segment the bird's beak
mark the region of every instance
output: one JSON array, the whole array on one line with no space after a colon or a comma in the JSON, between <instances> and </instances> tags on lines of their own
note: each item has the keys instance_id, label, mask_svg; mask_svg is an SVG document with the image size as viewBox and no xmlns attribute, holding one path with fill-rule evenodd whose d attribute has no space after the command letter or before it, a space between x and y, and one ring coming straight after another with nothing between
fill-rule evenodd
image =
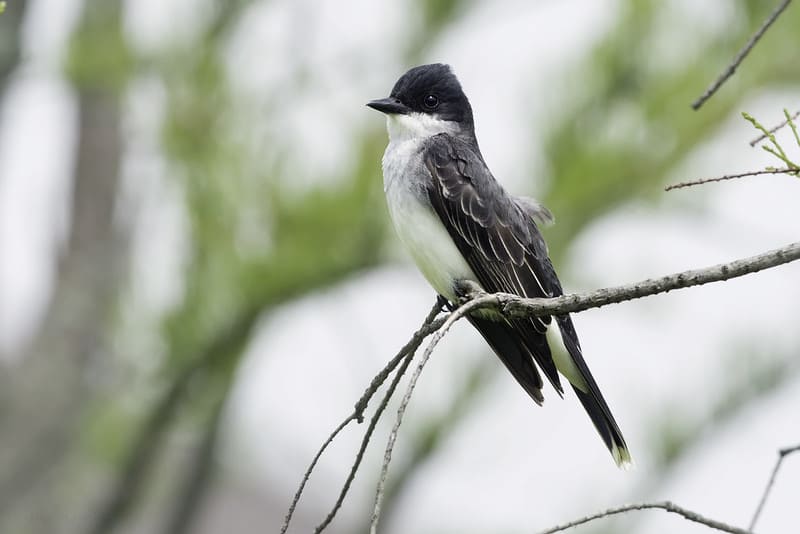
<instances>
[{"instance_id":1,"label":"bird's beak","mask_svg":"<svg viewBox=\"0 0 800 534\"><path fill-rule=\"evenodd\" d=\"M371 101L366 104L369 107L388 115L397 114L408 114L411 110L398 99L393 97L385 98Z\"/></svg>"}]
</instances>

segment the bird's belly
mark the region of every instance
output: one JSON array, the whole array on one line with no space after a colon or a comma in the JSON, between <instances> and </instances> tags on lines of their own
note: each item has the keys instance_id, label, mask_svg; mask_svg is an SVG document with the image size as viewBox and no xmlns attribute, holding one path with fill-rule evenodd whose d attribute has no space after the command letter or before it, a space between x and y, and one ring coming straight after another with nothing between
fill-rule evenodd
<instances>
[{"instance_id":1,"label":"bird's belly","mask_svg":"<svg viewBox=\"0 0 800 534\"><path fill-rule=\"evenodd\" d=\"M476 277L458 249L437 215L433 211L431 207L425 205L408 190L402 191L387 189L387 196L393 196L389 200L390 212L397 234L409 252L420 271L437 292L452 302L457 301L454 289L454 282L458 280L469 280L477 282Z\"/></svg>"}]
</instances>

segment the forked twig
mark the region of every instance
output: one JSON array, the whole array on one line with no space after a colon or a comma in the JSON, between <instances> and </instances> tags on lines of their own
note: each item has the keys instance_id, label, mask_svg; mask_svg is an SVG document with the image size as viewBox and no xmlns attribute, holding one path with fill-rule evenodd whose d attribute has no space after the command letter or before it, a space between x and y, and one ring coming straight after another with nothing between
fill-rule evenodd
<instances>
[{"instance_id":1,"label":"forked twig","mask_svg":"<svg viewBox=\"0 0 800 534\"><path fill-rule=\"evenodd\" d=\"M329 436L317 452L305 473L289 507L282 526L280 533L285 534L288 529L297 505L308 481L320 458L327 448L344 428L353 421L363 422L363 414L369 401L392 372L404 359L413 354L424 339L439 328L443 324L444 319L436 320L436 316L441 312L443 303L439 297L421 325L406 345L402 347L395 357L373 378L370 384L355 405L354 411L341 422ZM349 481L340 496L342 502L349 488ZM359 457L355 466L356 471L360 462ZM372 432L368 429L369 435L365 438L368 440ZM342 503L337 501L336 510ZM350 474L355 477L355 470ZM391 392L392 394L395 388L391 388ZM353 478L349 478L350 483Z\"/></svg>"},{"instance_id":2,"label":"forked twig","mask_svg":"<svg viewBox=\"0 0 800 534\"><path fill-rule=\"evenodd\" d=\"M379 405L370 421L361 443L354 462L343 485L338 497L332 509L322 522L315 528L314 533L319 534L332 522L343 503L363 459L367 447L370 441L378 422L402 377L413 359L414 351L406 354L397 372Z\"/></svg>"},{"instance_id":3,"label":"forked twig","mask_svg":"<svg viewBox=\"0 0 800 534\"><path fill-rule=\"evenodd\" d=\"M385 490L385 485L394 446L403 417L412 395L417 382L434 349L454 323L471 311L480 306L480 302L474 299L466 302L448 315L438 331L433 335L420 360L410 380L397 412L397 417L388 440L380 473L370 526L370 534L376 534L381 511L381 507Z\"/></svg>"}]
</instances>

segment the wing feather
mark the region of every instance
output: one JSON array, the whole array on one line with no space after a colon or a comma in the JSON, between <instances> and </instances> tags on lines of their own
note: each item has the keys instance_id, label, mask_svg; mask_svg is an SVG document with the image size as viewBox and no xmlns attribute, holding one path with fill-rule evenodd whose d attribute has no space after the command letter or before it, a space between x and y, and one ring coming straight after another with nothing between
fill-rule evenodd
<instances>
[{"instance_id":1,"label":"wing feather","mask_svg":"<svg viewBox=\"0 0 800 534\"><path fill-rule=\"evenodd\" d=\"M541 255L539 242L543 242L534 221L522 207L500 187L486 167L479 154L468 145L450 136L444 134L432 137L423 154L423 160L432 177L428 193L432 205L485 290L492 292L502 291L528 297L545 297L554 292L546 277L546 269L537 268ZM557 391L563 391L557 371L544 335L551 317L506 320L510 329L542 370ZM517 379L530 374L515 372ZM533 384L523 384L528 390Z\"/></svg>"}]
</instances>

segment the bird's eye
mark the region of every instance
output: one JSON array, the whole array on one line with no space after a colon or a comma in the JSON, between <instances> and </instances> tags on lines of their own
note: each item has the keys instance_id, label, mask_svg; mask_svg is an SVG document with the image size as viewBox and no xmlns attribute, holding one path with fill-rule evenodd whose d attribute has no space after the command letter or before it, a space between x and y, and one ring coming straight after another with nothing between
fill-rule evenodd
<instances>
[{"instance_id":1,"label":"bird's eye","mask_svg":"<svg viewBox=\"0 0 800 534\"><path fill-rule=\"evenodd\" d=\"M425 96L423 100L423 104L427 109L432 110L439 106L439 98L432 94L428 94L430 95Z\"/></svg>"}]
</instances>

